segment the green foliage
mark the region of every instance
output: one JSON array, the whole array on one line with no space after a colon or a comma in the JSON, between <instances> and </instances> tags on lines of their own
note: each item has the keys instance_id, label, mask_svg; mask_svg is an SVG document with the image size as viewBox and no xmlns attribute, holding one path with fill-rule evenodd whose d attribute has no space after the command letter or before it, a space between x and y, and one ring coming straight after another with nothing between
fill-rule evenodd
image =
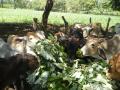
<instances>
[{"instance_id":1,"label":"green foliage","mask_svg":"<svg viewBox=\"0 0 120 90\"><path fill-rule=\"evenodd\" d=\"M109 4L113 4L110 6L115 10L119 10L120 12L120 0L111 0L111 3Z\"/></svg>"},{"instance_id":2,"label":"green foliage","mask_svg":"<svg viewBox=\"0 0 120 90\"><path fill-rule=\"evenodd\" d=\"M14 5L15 3L15 7L13 8L27 8L27 4L29 4L29 1L25 0L15 0Z\"/></svg>"},{"instance_id":3,"label":"green foliage","mask_svg":"<svg viewBox=\"0 0 120 90\"><path fill-rule=\"evenodd\" d=\"M84 0L82 3L83 6L86 11L88 12L94 8L95 6L95 0Z\"/></svg>"},{"instance_id":4,"label":"green foliage","mask_svg":"<svg viewBox=\"0 0 120 90\"><path fill-rule=\"evenodd\" d=\"M98 0L98 2L96 2L96 7L99 12L101 13L99 14L104 14L104 12L107 12L111 10L110 5L110 0Z\"/></svg>"},{"instance_id":5,"label":"green foliage","mask_svg":"<svg viewBox=\"0 0 120 90\"><path fill-rule=\"evenodd\" d=\"M35 49L35 51L39 57L41 61L40 62L41 64L37 72L39 77L38 76L37 80L35 80L35 76L31 79L29 79L31 83L40 84L40 85L42 88L46 88L49 87L49 83L47 86L47 83L51 82L51 81L54 77L58 77L57 76L60 72L61 71L66 67L66 63L65 63L67 59L67 55L64 52L64 51L63 47L61 47L54 37L50 36L49 38L42 41L39 41L36 46ZM56 79L57 81L57 78Z\"/></svg>"},{"instance_id":6,"label":"green foliage","mask_svg":"<svg viewBox=\"0 0 120 90\"><path fill-rule=\"evenodd\" d=\"M38 42L35 48L35 51L38 56L40 59L40 65L38 69L32 74L27 78L28 82L32 84L33 90L113 90L113 88L110 80L107 79L106 74L107 68L108 66L106 62L101 60L100 61L87 64L83 64L79 62L81 60L74 60L74 61L71 66L70 64L66 62L67 60L67 56L64 52L64 49L59 44L53 36L48 37L50 38Z\"/></svg>"},{"instance_id":7,"label":"green foliage","mask_svg":"<svg viewBox=\"0 0 120 90\"><path fill-rule=\"evenodd\" d=\"M66 10L65 3L67 1L63 0L55 0L54 3L52 10L55 11L61 11L65 12L66 11L65 8Z\"/></svg>"},{"instance_id":8,"label":"green foliage","mask_svg":"<svg viewBox=\"0 0 120 90\"><path fill-rule=\"evenodd\" d=\"M32 2L30 2L30 6L27 7L37 10L44 10L45 5L47 0L32 0Z\"/></svg>"},{"instance_id":9,"label":"green foliage","mask_svg":"<svg viewBox=\"0 0 120 90\"><path fill-rule=\"evenodd\" d=\"M118 0L54 0L54 5L52 10L54 11L69 12L80 13L78 12L84 11L86 13L92 13L90 12L94 13L95 12L91 12L95 9L96 9L101 13L99 14L104 14L103 11L106 12L111 11L111 6L114 9L119 10L119 5L120 1ZM29 8L37 10L44 10L45 4L46 4L46 0L13 0L12 2L12 0L8 0L4 3L10 4L14 4L13 5L10 6L14 6L15 5L16 8ZM14 1L16 2L14 3L13 1Z\"/></svg>"},{"instance_id":10,"label":"green foliage","mask_svg":"<svg viewBox=\"0 0 120 90\"><path fill-rule=\"evenodd\" d=\"M73 0L75 1L71 0L67 0L65 5L67 13L68 12L75 12L73 13L78 12L80 12L81 8L80 7L80 2L79 1L81 0Z\"/></svg>"}]
</instances>

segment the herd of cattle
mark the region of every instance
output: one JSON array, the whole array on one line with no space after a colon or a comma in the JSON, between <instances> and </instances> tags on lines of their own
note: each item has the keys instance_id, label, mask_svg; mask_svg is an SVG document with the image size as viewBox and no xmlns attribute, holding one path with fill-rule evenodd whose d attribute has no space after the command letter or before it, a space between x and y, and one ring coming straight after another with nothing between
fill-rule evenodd
<instances>
[{"instance_id":1,"label":"herd of cattle","mask_svg":"<svg viewBox=\"0 0 120 90\"><path fill-rule=\"evenodd\" d=\"M43 31L38 31L36 32L29 32L24 36L12 35L11 34L8 38L6 43L1 37L0 40L0 90L9 90L9 87L11 87L15 89L16 90L31 90L29 89L23 89L25 88L23 84L26 80L25 79L27 74L25 73L29 71L34 71L39 65L38 59L36 54L34 52L33 48L38 40L41 40L45 38L44 33ZM28 88L27 86L26 88Z\"/></svg>"},{"instance_id":2,"label":"herd of cattle","mask_svg":"<svg viewBox=\"0 0 120 90\"><path fill-rule=\"evenodd\" d=\"M100 59L106 60L110 67L108 71L109 74L106 74L110 76L107 76L113 79L120 80L120 24L116 24L116 25L109 28L108 28L107 32L102 28L101 23L94 23L96 24L89 25L75 24L73 28L71 30L70 28L69 34L64 34L66 33L60 32L56 33L55 36L57 36L58 40L60 43L60 44L64 46L66 51L71 59L73 59L77 58L76 54L76 50L77 51L79 47L83 55L84 56L88 57L89 56Z\"/></svg>"},{"instance_id":3,"label":"herd of cattle","mask_svg":"<svg viewBox=\"0 0 120 90\"><path fill-rule=\"evenodd\" d=\"M109 76L113 79L115 79L120 80L120 26L118 23L117 25L112 27L107 30L110 32L104 32L106 31L102 28L101 23L94 23L96 24L88 25L76 24L71 28L66 33L62 31L59 31L56 33L54 35L62 46L65 48L65 52L68 54L69 58L68 60L71 61L77 58L76 53L79 47L80 48L83 55L84 56L89 56L102 59L107 60L111 66L108 71L110 75ZM33 49L36 44L37 41L45 39L45 33L42 31L36 30L38 31L31 32L27 32L27 33L25 36L13 35L8 36L7 42L5 42L1 37L0 40L0 86L0 90L5 90L6 86L15 88L17 90L23 90L24 86L22 83L23 83L23 81L26 77L26 72L35 70L39 64L38 59L36 54L35 54ZM114 31L114 32L112 31L113 29Z\"/></svg>"}]
</instances>

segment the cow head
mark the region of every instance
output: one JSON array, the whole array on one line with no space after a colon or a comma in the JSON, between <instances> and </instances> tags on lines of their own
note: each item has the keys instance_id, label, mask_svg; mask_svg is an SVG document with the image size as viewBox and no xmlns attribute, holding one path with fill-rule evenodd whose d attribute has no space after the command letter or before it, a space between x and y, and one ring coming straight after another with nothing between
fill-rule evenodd
<instances>
[{"instance_id":1,"label":"cow head","mask_svg":"<svg viewBox=\"0 0 120 90\"><path fill-rule=\"evenodd\" d=\"M12 49L17 51L21 53L22 52L24 51L24 46L23 48L25 39L24 37L21 37L17 35L10 35L8 38L7 42L11 47Z\"/></svg>"},{"instance_id":2,"label":"cow head","mask_svg":"<svg viewBox=\"0 0 120 90\"><path fill-rule=\"evenodd\" d=\"M35 32L28 32L26 36L27 38L27 42L28 42L30 46L34 46L36 43L37 42L40 40L45 39L45 36L43 31L39 31Z\"/></svg>"},{"instance_id":3,"label":"cow head","mask_svg":"<svg viewBox=\"0 0 120 90\"><path fill-rule=\"evenodd\" d=\"M104 49L102 43L104 40L96 38L88 38L86 43L81 49L82 52L84 56L92 56L97 58L101 58L106 60L106 57Z\"/></svg>"}]
</instances>

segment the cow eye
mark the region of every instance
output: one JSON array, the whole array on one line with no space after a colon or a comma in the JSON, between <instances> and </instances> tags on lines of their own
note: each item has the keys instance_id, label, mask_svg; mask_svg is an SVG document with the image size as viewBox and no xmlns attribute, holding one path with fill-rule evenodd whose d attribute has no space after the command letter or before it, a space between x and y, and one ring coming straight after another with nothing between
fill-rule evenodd
<instances>
[{"instance_id":1,"label":"cow eye","mask_svg":"<svg viewBox=\"0 0 120 90\"><path fill-rule=\"evenodd\" d=\"M95 46L95 44L91 44L92 48L96 47Z\"/></svg>"},{"instance_id":2,"label":"cow eye","mask_svg":"<svg viewBox=\"0 0 120 90\"><path fill-rule=\"evenodd\" d=\"M32 40L32 38L29 38L29 40Z\"/></svg>"}]
</instances>

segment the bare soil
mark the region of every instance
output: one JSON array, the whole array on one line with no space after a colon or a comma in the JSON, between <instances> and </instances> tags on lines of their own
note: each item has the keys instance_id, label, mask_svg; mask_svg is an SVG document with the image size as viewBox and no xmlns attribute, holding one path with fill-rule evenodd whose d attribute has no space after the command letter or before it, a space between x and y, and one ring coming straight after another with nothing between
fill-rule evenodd
<instances>
[{"instance_id":1,"label":"bare soil","mask_svg":"<svg viewBox=\"0 0 120 90\"><path fill-rule=\"evenodd\" d=\"M21 35L25 35L27 32L32 31L33 31L32 24L28 23L30 24L26 23L0 23L0 38L2 38L6 41L9 35L14 34ZM53 33L51 34L58 32L60 30L65 30L64 25L57 26L57 25L48 24L47 29L48 30L45 32L49 33ZM42 31L42 28L41 29Z\"/></svg>"}]
</instances>

